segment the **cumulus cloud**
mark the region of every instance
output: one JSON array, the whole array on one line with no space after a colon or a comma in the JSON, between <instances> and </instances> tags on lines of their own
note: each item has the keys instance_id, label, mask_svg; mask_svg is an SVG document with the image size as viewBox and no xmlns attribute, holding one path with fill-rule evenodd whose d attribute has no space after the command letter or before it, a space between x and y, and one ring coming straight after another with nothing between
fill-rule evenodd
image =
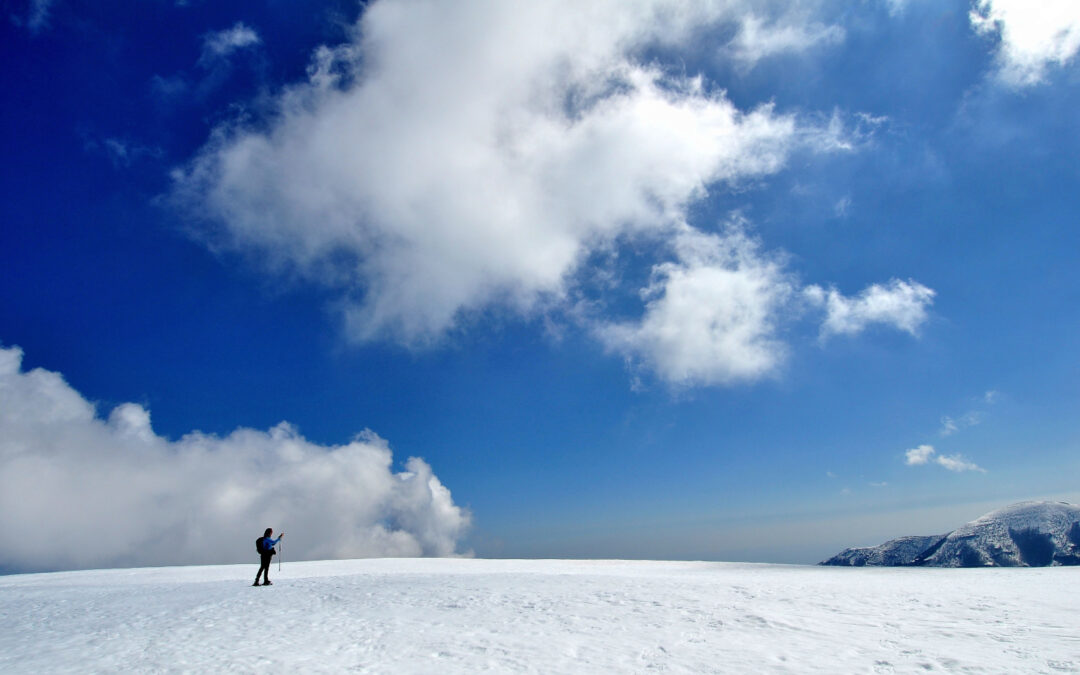
<instances>
[{"instance_id":1,"label":"cumulus cloud","mask_svg":"<svg viewBox=\"0 0 1080 675\"><path fill-rule=\"evenodd\" d=\"M931 445L921 445L916 448L907 450L906 453L906 464L910 466L915 465L922 465L928 463L936 451Z\"/></svg>"},{"instance_id":2,"label":"cumulus cloud","mask_svg":"<svg viewBox=\"0 0 1080 675\"><path fill-rule=\"evenodd\" d=\"M732 185L780 170L793 149L825 144L829 132L806 127L768 105L744 111L700 79L672 73L636 56L651 45L675 46L700 27L739 22L739 2L699 3L675 1L574 3L557 1L516 5L480 0L464 3L378 1L364 11L353 42L316 53L307 79L284 92L268 130L223 129L193 162L177 174L174 196L192 211L221 226L214 244L261 251L270 263L339 288L350 334L359 340L392 339L411 344L431 343L472 312L496 305L523 313L562 299L586 256L622 236L671 230L682 222L688 206L716 185Z\"/></svg>"},{"instance_id":3,"label":"cumulus cloud","mask_svg":"<svg viewBox=\"0 0 1080 675\"><path fill-rule=\"evenodd\" d=\"M887 284L873 284L853 298L845 296L835 289L825 290L818 286L809 286L804 291L807 298L811 303L824 307L826 314L821 330L821 336L825 338L834 335L852 335L860 333L872 324L888 325L916 336L920 327L928 318L927 307L932 304L935 291L913 280L905 281L894 279Z\"/></svg>"},{"instance_id":4,"label":"cumulus cloud","mask_svg":"<svg viewBox=\"0 0 1080 675\"><path fill-rule=\"evenodd\" d=\"M678 260L654 266L651 284L642 292L647 301L643 317L639 321L603 324L597 328L600 339L609 349L640 361L666 381L677 385L720 384L757 379L774 371L784 358L786 347L775 335L781 311L793 294L793 286L778 261L762 256L756 243L736 227L721 235L687 229L674 240Z\"/></svg>"},{"instance_id":5,"label":"cumulus cloud","mask_svg":"<svg viewBox=\"0 0 1080 675\"><path fill-rule=\"evenodd\" d=\"M267 525L288 532L286 543L292 557L309 559L384 556L452 555L471 520L421 458L410 458L402 473L392 471L392 453L386 441L367 431L342 446L312 444L286 422L266 431L239 429L224 437L193 432L173 442L154 433L148 411L133 402L118 406L105 418L57 373L39 369L23 373L19 348L0 348L0 529L6 536L0 552L0 568L24 570L248 561L253 555L253 540Z\"/></svg>"},{"instance_id":6,"label":"cumulus cloud","mask_svg":"<svg viewBox=\"0 0 1080 675\"><path fill-rule=\"evenodd\" d=\"M653 277L642 293L643 313L637 322L590 316L586 321L606 347L677 385L724 384L764 377L777 369L786 352L777 330L806 299L788 303L796 289L778 261L741 235L703 233L690 225L691 209L711 192L747 186L782 169L794 154L851 151L862 132L845 130L840 117L803 119L768 104L742 110L711 83L643 54L680 52L705 30L732 37L720 52L748 61L842 39L838 31L779 12L761 16L761 6L736 0L703 3L680 0L573 2L562 0L512 5L492 0L459 3L382 1L367 6L349 43L317 49L305 80L280 91L271 114L252 127L239 123L220 127L196 157L174 173L173 203L200 225L194 228L209 246L243 251L272 270L335 288L347 335L358 341L386 340L426 347L492 309L529 317L606 304L582 289L592 261L628 242L641 242L674 260L648 260ZM854 300L820 291L837 330L852 333L875 321L915 332L933 292L915 283L897 282Z\"/></svg>"},{"instance_id":7,"label":"cumulus cloud","mask_svg":"<svg viewBox=\"0 0 1080 675\"><path fill-rule=\"evenodd\" d=\"M237 22L232 28L209 33L203 36L203 43L201 55L199 61L200 65L207 66L226 58L235 51L246 48L252 47L261 43L261 39L256 31L241 22Z\"/></svg>"},{"instance_id":8,"label":"cumulus cloud","mask_svg":"<svg viewBox=\"0 0 1080 675\"><path fill-rule=\"evenodd\" d=\"M780 336L783 328L808 309L827 309L821 335L858 333L871 323L887 324L915 335L927 315L925 307L935 292L915 282L893 282L887 287L874 284L852 299L816 286L802 286L786 268L783 252L763 252L760 242L746 234L746 221L737 216L721 233L706 233L686 225L668 242L676 259L654 265L649 284L639 292L645 304L640 319L619 321L599 320L593 323L594 333L606 348L676 386L726 385L752 381L775 374L786 358L788 346Z\"/></svg>"},{"instance_id":9,"label":"cumulus cloud","mask_svg":"<svg viewBox=\"0 0 1080 675\"><path fill-rule=\"evenodd\" d=\"M1053 65L1064 66L1073 60L1080 49L1080 4L1073 0L1040 0L1036 3L1025 0L977 0L970 14L971 24L978 33L999 37L998 59L998 75L1002 82L1015 87L1028 87L1044 81L1048 67Z\"/></svg>"},{"instance_id":10,"label":"cumulus cloud","mask_svg":"<svg viewBox=\"0 0 1080 675\"><path fill-rule=\"evenodd\" d=\"M933 446L927 445L921 445L916 448L907 450L905 454L905 463L909 466L917 466L935 463L948 470L956 472L973 471L986 473L984 469L958 454L952 455L939 455Z\"/></svg>"}]
</instances>

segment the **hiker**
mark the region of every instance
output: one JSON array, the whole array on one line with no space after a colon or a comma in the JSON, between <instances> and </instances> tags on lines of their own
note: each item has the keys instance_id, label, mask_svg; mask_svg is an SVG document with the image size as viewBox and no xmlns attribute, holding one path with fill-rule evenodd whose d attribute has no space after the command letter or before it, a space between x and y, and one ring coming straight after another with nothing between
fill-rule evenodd
<instances>
[{"instance_id":1,"label":"hiker","mask_svg":"<svg viewBox=\"0 0 1080 675\"><path fill-rule=\"evenodd\" d=\"M261 575L264 580L263 585L273 585L269 579L269 569L272 558L276 553L275 547L284 536L284 532L276 539L272 538L273 531L272 528L266 528L264 535L256 540L256 548L260 555L261 564L253 586L260 586L259 579Z\"/></svg>"}]
</instances>

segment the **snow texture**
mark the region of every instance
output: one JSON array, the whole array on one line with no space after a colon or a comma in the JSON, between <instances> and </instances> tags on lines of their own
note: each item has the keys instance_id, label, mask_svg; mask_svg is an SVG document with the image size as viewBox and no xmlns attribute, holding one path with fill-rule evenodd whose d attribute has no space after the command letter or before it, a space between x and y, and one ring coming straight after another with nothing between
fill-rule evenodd
<instances>
[{"instance_id":1,"label":"snow texture","mask_svg":"<svg viewBox=\"0 0 1080 675\"><path fill-rule=\"evenodd\" d=\"M89 571L0 577L0 672L303 672L446 673L503 672L592 673L663 671L675 673L803 673L908 672L1035 673L1080 672L1080 639L1076 632L1075 595L1080 568L1004 569L862 568L687 562L555 561L436 559L370 559L353 561L286 563L281 573L273 566L271 587L251 588L256 565Z\"/></svg>"},{"instance_id":2,"label":"snow texture","mask_svg":"<svg viewBox=\"0 0 1080 675\"><path fill-rule=\"evenodd\" d=\"M1068 503L1030 501L1015 504L989 513L945 535L901 537L875 547L850 548L821 563L825 565L850 566L878 565L887 566L920 565L942 567L1030 567L1080 565L1080 507Z\"/></svg>"}]
</instances>

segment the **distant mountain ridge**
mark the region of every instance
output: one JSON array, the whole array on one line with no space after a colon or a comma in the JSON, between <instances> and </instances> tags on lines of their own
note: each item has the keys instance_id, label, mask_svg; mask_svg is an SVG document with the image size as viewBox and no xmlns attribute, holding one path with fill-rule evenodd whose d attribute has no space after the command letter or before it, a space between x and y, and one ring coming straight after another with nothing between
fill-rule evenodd
<instances>
[{"instance_id":1,"label":"distant mountain ridge","mask_svg":"<svg viewBox=\"0 0 1080 675\"><path fill-rule=\"evenodd\" d=\"M941 535L900 537L875 547L849 548L819 564L845 566L1025 567L1080 565L1080 506L1062 502L1027 501L1015 504L993 511L947 534Z\"/></svg>"}]
</instances>

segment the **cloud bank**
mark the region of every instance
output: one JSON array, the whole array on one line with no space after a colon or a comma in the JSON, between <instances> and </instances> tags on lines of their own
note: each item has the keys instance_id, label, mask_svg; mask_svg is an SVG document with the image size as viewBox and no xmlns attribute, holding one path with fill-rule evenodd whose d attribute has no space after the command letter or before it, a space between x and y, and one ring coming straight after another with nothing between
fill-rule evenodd
<instances>
[{"instance_id":1,"label":"cloud bank","mask_svg":"<svg viewBox=\"0 0 1080 675\"><path fill-rule=\"evenodd\" d=\"M174 442L155 434L147 410L132 402L119 405L103 420L92 405L65 382L60 374L40 369L22 372L22 350L0 347L0 529L6 536L0 552L0 569L34 570L251 561L254 540L267 525L286 532L285 553L291 557L309 559L391 556L452 555L471 520L421 458L408 459L405 472L393 473L391 451L386 442L370 431L341 446L322 446L308 441L285 422L267 431L239 429L224 438L193 432Z\"/></svg>"},{"instance_id":2,"label":"cloud bank","mask_svg":"<svg viewBox=\"0 0 1080 675\"><path fill-rule=\"evenodd\" d=\"M524 317L605 305L601 298L578 304L591 261L629 241L659 242L652 280L643 290L640 320L627 322L590 314L584 321L605 346L676 384L725 384L765 377L783 361L785 350L775 330L803 310L787 302L793 290L780 262L730 234L705 232L689 224L691 209L713 192L740 188L781 171L794 154L851 150L841 124L804 120L766 105L741 110L719 88L654 55L698 48L703 35L730 36L714 53L746 65L779 53L803 50L843 39L841 29L805 21L804 13L735 0L712 2L668 0L576 2L553 0L522 5L487 0L453 3L383 0L367 6L349 43L316 51L306 80L284 89L257 124L223 126L188 165L176 171L172 199L183 212L204 223L198 234L211 246L245 252L275 271L336 289L347 334L357 341L388 340L411 346L428 346L494 308ZM855 333L869 322L887 323L912 333L925 317L929 288L890 286L885 295L915 289L906 306L878 312L857 303L842 330Z\"/></svg>"}]
</instances>

